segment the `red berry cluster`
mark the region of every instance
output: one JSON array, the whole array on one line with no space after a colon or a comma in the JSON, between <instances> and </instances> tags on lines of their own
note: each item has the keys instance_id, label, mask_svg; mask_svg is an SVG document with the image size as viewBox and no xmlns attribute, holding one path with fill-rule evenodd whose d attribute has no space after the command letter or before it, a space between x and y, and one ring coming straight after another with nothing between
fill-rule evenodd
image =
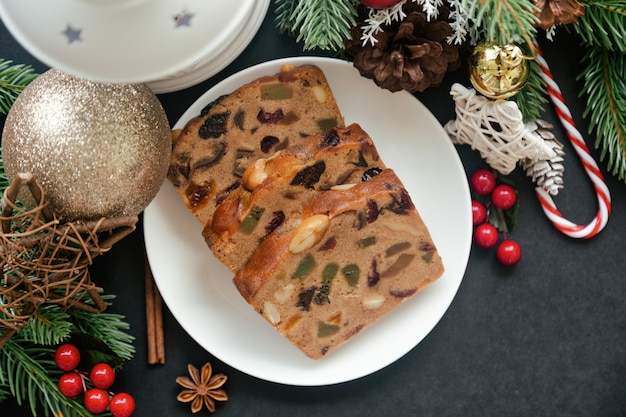
<instances>
[{"instance_id":1,"label":"red berry cluster","mask_svg":"<svg viewBox=\"0 0 626 417\"><path fill-rule=\"evenodd\" d=\"M483 248L490 248L495 246L499 239L499 231L489 220L489 210L493 207L501 217L504 211L512 209L517 201L517 194L515 189L510 185L497 182L495 175L487 169L479 169L473 173L470 179L470 184L473 192L478 196L472 200L472 213L473 223L476 227L474 231L474 240L477 245ZM518 243L507 237L504 232L504 238L496 250L496 257L501 264L508 266L516 265L520 260L522 252ZM481 202L479 198L486 202Z\"/></svg>"},{"instance_id":2,"label":"red berry cluster","mask_svg":"<svg viewBox=\"0 0 626 417\"><path fill-rule=\"evenodd\" d=\"M86 409L95 414L104 413L108 408L113 417L129 417L134 413L135 405L133 397L126 393L120 393L114 394L107 391L113 384L115 380L115 371L111 366L105 363L98 363L93 366L88 374L77 370L80 360L80 350L72 344L62 344L55 351L54 360L57 367L65 373L60 376L58 383L59 390L65 397L74 398L84 393L84 404Z\"/></svg>"}]
</instances>

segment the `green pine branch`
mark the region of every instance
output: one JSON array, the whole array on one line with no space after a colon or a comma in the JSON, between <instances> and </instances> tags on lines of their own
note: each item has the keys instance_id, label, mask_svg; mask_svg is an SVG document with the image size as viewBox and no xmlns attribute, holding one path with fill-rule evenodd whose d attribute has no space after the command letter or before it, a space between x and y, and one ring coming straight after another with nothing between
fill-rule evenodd
<instances>
[{"instance_id":1,"label":"green pine branch","mask_svg":"<svg viewBox=\"0 0 626 417\"><path fill-rule=\"evenodd\" d=\"M34 79L38 76L31 66L21 64L17 65L12 65L12 61L8 60L4 60L0 58L0 114L6 115L16 99L23 89Z\"/></svg>"},{"instance_id":2,"label":"green pine branch","mask_svg":"<svg viewBox=\"0 0 626 417\"><path fill-rule=\"evenodd\" d=\"M571 25L571 29L580 36L585 44L593 46L600 46L610 51L619 51L626 54L626 2L623 0L586 0L581 2L585 5L585 14L579 18L575 24Z\"/></svg>"},{"instance_id":3,"label":"green pine branch","mask_svg":"<svg viewBox=\"0 0 626 417\"><path fill-rule=\"evenodd\" d=\"M626 55L600 46L593 46L588 48L587 52L583 58L584 69L578 79L584 79L584 87L583 92L587 98L587 105L583 117L590 117L590 130L595 131L596 137L595 147L601 151L600 160L607 162L607 167L610 173L626 183Z\"/></svg>"},{"instance_id":4,"label":"green pine branch","mask_svg":"<svg viewBox=\"0 0 626 417\"><path fill-rule=\"evenodd\" d=\"M296 38L296 42L303 41L303 50L311 50L317 48L323 50L339 51L343 49L344 40L350 38L350 30L356 23L356 15L355 0L277 0L276 19L277 26L281 32L287 32Z\"/></svg>"},{"instance_id":5,"label":"green pine branch","mask_svg":"<svg viewBox=\"0 0 626 417\"><path fill-rule=\"evenodd\" d=\"M537 30L535 26L538 20L534 13L537 9L533 2L526 0L483 0L479 1L471 0L463 0L463 9L467 11L467 15L468 21L472 21L485 40L494 41L501 45L509 44L513 43L520 44L532 45L536 35Z\"/></svg>"},{"instance_id":6,"label":"green pine branch","mask_svg":"<svg viewBox=\"0 0 626 417\"><path fill-rule=\"evenodd\" d=\"M545 106L548 102L547 92L545 82L541 75L541 67L532 59L529 63L529 77L527 82L523 89L510 99L517 103L519 108L523 115L525 123L540 118L545 109Z\"/></svg>"}]
</instances>

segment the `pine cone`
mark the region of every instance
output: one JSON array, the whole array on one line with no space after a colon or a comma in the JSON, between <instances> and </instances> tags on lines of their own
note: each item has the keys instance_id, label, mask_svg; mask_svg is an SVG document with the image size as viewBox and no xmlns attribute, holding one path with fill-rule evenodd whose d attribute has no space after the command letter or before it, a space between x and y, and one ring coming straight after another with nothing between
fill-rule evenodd
<instances>
[{"instance_id":1,"label":"pine cone","mask_svg":"<svg viewBox=\"0 0 626 417\"><path fill-rule=\"evenodd\" d=\"M536 0L535 4L541 10L536 14L540 21L538 26L545 30L557 24L568 24L575 23L580 16L584 15L585 10L585 6L576 0Z\"/></svg>"},{"instance_id":2,"label":"pine cone","mask_svg":"<svg viewBox=\"0 0 626 417\"><path fill-rule=\"evenodd\" d=\"M359 7L359 20L351 32L351 39L345 42L346 52L353 57L355 66L364 77L373 79L378 86L395 92L404 89L410 92L423 91L428 87L440 85L447 71L456 70L460 65L459 48L448 44L445 39L453 32L447 21L449 11L442 7L438 20L429 22L421 6L415 2L406 2L402 9L407 16L403 21L383 25L383 31L374 35L378 41L373 46L369 43L362 45L363 25L367 16L365 8Z\"/></svg>"},{"instance_id":3,"label":"pine cone","mask_svg":"<svg viewBox=\"0 0 626 417\"><path fill-rule=\"evenodd\" d=\"M528 123L527 127L544 140L546 144L555 152L555 156L549 159L526 159L520 162L527 175L531 177L533 182L538 186L543 188L551 195L557 195L559 190L564 188L563 181L564 164L563 166L564 157L563 144L558 141L556 137L549 129L554 128L551 124L538 118L534 123Z\"/></svg>"}]
</instances>

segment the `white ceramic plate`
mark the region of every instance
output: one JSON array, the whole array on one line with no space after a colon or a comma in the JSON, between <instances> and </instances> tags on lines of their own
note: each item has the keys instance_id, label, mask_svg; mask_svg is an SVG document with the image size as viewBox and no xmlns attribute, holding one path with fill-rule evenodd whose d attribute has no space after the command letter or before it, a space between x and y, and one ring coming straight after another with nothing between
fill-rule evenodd
<instances>
[{"instance_id":1,"label":"white ceramic plate","mask_svg":"<svg viewBox=\"0 0 626 417\"><path fill-rule=\"evenodd\" d=\"M463 168L455 148L434 116L417 100L407 92L393 93L377 88L372 81L361 77L350 63L326 58L299 57L268 62L245 70L221 82L197 100L181 118L175 127L181 127L213 99L261 76L278 72L282 64L287 62L296 64L313 63L323 68L347 123L358 122L373 138L386 165L392 167L403 181L417 208L427 224L442 257L446 270L441 278L324 358L316 361L307 358L284 338L243 300L232 283L232 274L213 257L201 236L202 225L189 213L169 182L165 182L159 193L144 212L144 224L146 249L156 282L169 309L181 325L202 347L227 364L248 374L266 380L290 385L315 386L344 382L368 375L397 360L418 344L440 320L455 296L465 271L471 246L471 217L469 189Z\"/></svg>"},{"instance_id":2,"label":"white ceramic plate","mask_svg":"<svg viewBox=\"0 0 626 417\"><path fill-rule=\"evenodd\" d=\"M228 65L247 44L260 25L258 17L265 15L269 0L231 0L218 2L201 0L0 0L0 16L8 29L23 47L44 63L74 75L104 82L121 82L126 83L168 80L167 88L159 88L158 93L182 88L172 77L185 81L182 75L197 82L209 77Z\"/></svg>"}]
</instances>

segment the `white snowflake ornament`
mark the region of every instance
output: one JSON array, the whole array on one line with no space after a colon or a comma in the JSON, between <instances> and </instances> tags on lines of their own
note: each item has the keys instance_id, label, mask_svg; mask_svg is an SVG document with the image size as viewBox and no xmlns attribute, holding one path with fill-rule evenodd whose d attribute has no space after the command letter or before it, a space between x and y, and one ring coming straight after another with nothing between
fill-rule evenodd
<instances>
[{"instance_id":1,"label":"white snowflake ornament","mask_svg":"<svg viewBox=\"0 0 626 417\"><path fill-rule=\"evenodd\" d=\"M458 83L452 85L450 94L455 102L456 119L447 123L444 127L453 142L457 144L468 144L475 150L479 151L481 155L492 168L504 175L511 173L515 168L518 162L528 159L533 160L546 160L555 156L554 150L545 144L544 140L524 124L523 116L516 103L512 101L500 100L492 100L480 95L473 89L469 89Z\"/></svg>"}]
</instances>

